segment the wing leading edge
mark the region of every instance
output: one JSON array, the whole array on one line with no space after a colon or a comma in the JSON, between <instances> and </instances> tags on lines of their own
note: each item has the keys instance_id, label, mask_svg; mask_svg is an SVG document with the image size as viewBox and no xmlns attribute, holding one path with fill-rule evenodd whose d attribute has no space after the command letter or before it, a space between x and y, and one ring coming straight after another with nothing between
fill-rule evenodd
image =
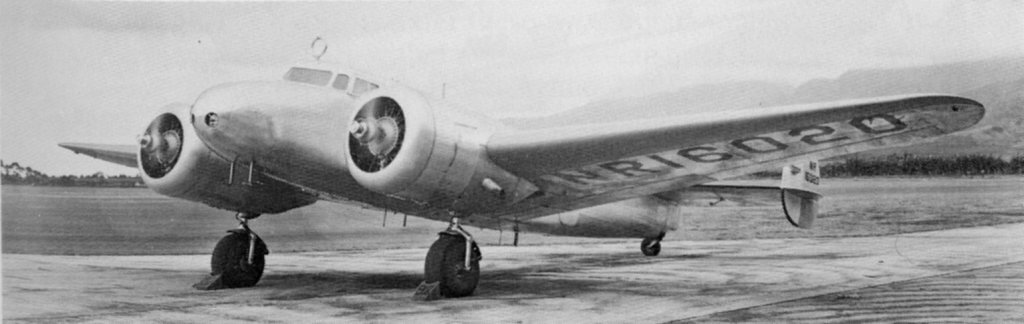
<instances>
[{"instance_id":1,"label":"wing leading edge","mask_svg":"<svg viewBox=\"0 0 1024 324\"><path fill-rule=\"evenodd\" d=\"M871 117L885 118L894 114L916 110L946 108L927 123L945 133L961 130L977 123L984 114L984 106L973 100L957 96L936 94L918 94L864 99L700 114L653 120L646 120L529 130L510 130L494 135L487 144L487 152L496 163L517 174L532 177L600 162L659 152L675 148L680 149L786 130L791 130L839 121L860 121L864 127L873 127Z\"/></svg>"},{"instance_id":2,"label":"wing leading edge","mask_svg":"<svg viewBox=\"0 0 1024 324\"><path fill-rule=\"evenodd\" d=\"M136 158L138 149L137 145L112 145L98 144L76 143L59 143L58 146L68 149L78 154L84 154L94 158L133 168L137 168L137 162Z\"/></svg>"},{"instance_id":3,"label":"wing leading edge","mask_svg":"<svg viewBox=\"0 0 1024 324\"><path fill-rule=\"evenodd\" d=\"M684 116L675 118L523 131L510 130L490 138L487 149L495 163L533 182L546 193L537 203L548 208L573 209L679 189L699 184L723 180L760 171L779 169L796 161L820 159L888 147L909 145L970 127L984 116L984 107L974 100L950 95L906 95L899 96Z\"/></svg>"}]
</instances>

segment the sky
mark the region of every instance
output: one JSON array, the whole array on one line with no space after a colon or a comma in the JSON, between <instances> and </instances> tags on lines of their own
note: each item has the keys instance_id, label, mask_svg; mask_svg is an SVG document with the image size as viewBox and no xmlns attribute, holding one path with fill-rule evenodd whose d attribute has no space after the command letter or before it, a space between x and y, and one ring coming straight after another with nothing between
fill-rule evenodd
<instances>
[{"instance_id":1,"label":"sky","mask_svg":"<svg viewBox=\"0 0 1024 324\"><path fill-rule=\"evenodd\" d=\"M316 36L326 39L329 48L322 60L336 62L398 81L431 96L444 96L464 108L497 117L545 115L603 99L642 96L697 84L755 80L774 81L795 85L814 78L833 78L851 69L903 67L1024 55L1024 1L585 1L385 2L69 2L13 0L0 2L0 157L7 163L18 162L49 174L137 174L136 170L76 155L55 145L62 141L129 145L163 106L176 102L189 103L205 89L223 82L279 79L292 63L311 60L310 43Z\"/></svg>"}]
</instances>

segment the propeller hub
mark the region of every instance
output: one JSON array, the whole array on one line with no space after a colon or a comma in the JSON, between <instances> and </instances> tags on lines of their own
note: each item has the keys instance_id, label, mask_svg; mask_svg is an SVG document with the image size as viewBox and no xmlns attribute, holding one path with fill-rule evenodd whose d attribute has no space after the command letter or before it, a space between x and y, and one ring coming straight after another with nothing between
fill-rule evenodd
<instances>
[{"instance_id":1,"label":"propeller hub","mask_svg":"<svg viewBox=\"0 0 1024 324\"><path fill-rule=\"evenodd\" d=\"M137 137L137 141L140 147L144 148L148 148L152 142L152 137L148 134L142 134L144 135L140 135Z\"/></svg>"},{"instance_id":2,"label":"propeller hub","mask_svg":"<svg viewBox=\"0 0 1024 324\"><path fill-rule=\"evenodd\" d=\"M372 140L371 131L372 127L367 120L363 119L364 120L357 120L353 122L349 129L352 136L359 140L360 144L366 144Z\"/></svg>"}]
</instances>

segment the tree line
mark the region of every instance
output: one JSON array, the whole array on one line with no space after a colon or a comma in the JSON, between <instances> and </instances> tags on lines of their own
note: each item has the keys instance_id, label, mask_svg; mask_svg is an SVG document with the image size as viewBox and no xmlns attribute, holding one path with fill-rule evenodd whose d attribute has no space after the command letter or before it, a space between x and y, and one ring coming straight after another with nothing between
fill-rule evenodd
<instances>
[{"instance_id":1,"label":"tree line","mask_svg":"<svg viewBox=\"0 0 1024 324\"><path fill-rule=\"evenodd\" d=\"M905 153L874 157L865 157L853 156L825 162L821 168L821 176L828 177L912 176L974 176L997 175L1024 175L1024 154L1008 158L990 155L976 154L944 156L920 155ZM753 173L754 178L778 178L781 174L781 170Z\"/></svg>"},{"instance_id":2,"label":"tree line","mask_svg":"<svg viewBox=\"0 0 1024 324\"><path fill-rule=\"evenodd\" d=\"M1009 158L979 154L943 156L905 154L893 154L879 157L863 157L855 156L823 164L821 174L825 177L901 176L973 176L996 175L1024 175L1024 155L1019 155ZM1 185L71 186L111 187L145 187L141 177L125 175L108 176L99 172L89 175L73 175L51 176L27 166L22 166L15 162L7 164L0 160L3 171ZM780 177L780 170L754 174L755 177Z\"/></svg>"},{"instance_id":3,"label":"tree line","mask_svg":"<svg viewBox=\"0 0 1024 324\"><path fill-rule=\"evenodd\" d=\"M16 162L7 164L0 160L0 167L2 167L2 178L0 178L0 185L23 185L46 186L94 187L140 187L144 186L142 179L138 175L134 176L124 175L108 176L100 172L89 175L73 175L51 176L27 166L23 166Z\"/></svg>"},{"instance_id":4,"label":"tree line","mask_svg":"<svg viewBox=\"0 0 1024 324\"><path fill-rule=\"evenodd\" d=\"M892 154L887 156L877 157L852 157L822 166L822 175L826 177L890 176L972 176L995 175L1024 175L1024 155L1018 155L1011 158L1003 158L998 156L978 154L943 156L904 154Z\"/></svg>"}]
</instances>

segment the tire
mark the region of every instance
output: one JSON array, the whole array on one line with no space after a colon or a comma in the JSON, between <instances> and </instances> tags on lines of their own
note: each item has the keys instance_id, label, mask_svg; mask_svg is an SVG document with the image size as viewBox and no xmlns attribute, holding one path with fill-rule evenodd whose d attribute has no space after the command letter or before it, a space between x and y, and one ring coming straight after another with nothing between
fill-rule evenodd
<instances>
[{"instance_id":1,"label":"tire","mask_svg":"<svg viewBox=\"0 0 1024 324\"><path fill-rule=\"evenodd\" d=\"M247 263L249 244L249 237L247 233L233 232L220 240L214 249L211 260L211 275L221 275L221 283L227 288L238 288L254 286L261 278L265 263L265 256L268 251L263 241L257 237L256 250L251 265Z\"/></svg>"},{"instance_id":2,"label":"tire","mask_svg":"<svg viewBox=\"0 0 1024 324\"><path fill-rule=\"evenodd\" d=\"M465 270L465 237L446 234L441 234L428 251L425 264L425 279L426 283L440 282L440 295L447 297L462 297L471 295L477 286L480 272L479 261L482 257L479 249L475 241L472 245L471 269Z\"/></svg>"},{"instance_id":3,"label":"tire","mask_svg":"<svg viewBox=\"0 0 1024 324\"><path fill-rule=\"evenodd\" d=\"M641 244L641 250L644 255L649 256L657 256L660 252L661 248L660 241L656 242L652 244L651 243L657 239L651 238L645 238Z\"/></svg>"}]
</instances>

